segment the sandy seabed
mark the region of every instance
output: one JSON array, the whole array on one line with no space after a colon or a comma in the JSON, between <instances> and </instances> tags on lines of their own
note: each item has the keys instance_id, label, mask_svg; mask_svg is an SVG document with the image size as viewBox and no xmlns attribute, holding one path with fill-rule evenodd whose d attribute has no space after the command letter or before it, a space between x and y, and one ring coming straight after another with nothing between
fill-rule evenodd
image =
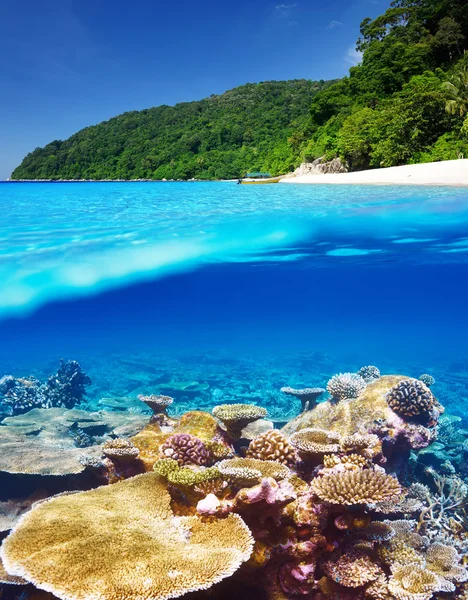
<instances>
[{"instance_id":1,"label":"sandy seabed","mask_svg":"<svg viewBox=\"0 0 468 600\"><path fill-rule=\"evenodd\" d=\"M324 184L367 184L396 185L441 185L468 186L468 159L454 160L401 166L338 174L306 175L285 178L279 183Z\"/></svg>"}]
</instances>

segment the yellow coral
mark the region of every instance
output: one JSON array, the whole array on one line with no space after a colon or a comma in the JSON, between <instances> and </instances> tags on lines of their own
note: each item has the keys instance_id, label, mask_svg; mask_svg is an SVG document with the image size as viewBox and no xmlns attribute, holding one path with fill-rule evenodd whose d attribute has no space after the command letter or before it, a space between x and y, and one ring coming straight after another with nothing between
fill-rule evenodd
<instances>
[{"instance_id":1,"label":"yellow coral","mask_svg":"<svg viewBox=\"0 0 468 600\"><path fill-rule=\"evenodd\" d=\"M193 470L189 468L180 468L172 470L168 473L167 478L168 482L178 487L185 488L193 488L202 483L215 480L220 477L220 471L215 467L211 467L207 468L203 468L199 470Z\"/></svg>"},{"instance_id":2,"label":"yellow coral","mask_svg":"<svg viewBox=\"0 0 468 600\"><path fill-rule=\"evenodd\" d=\"M89 597L104 600L161 600L177 597L192 591L207 589L217 582L231 575L250 557L253 541L249 530L238 515L230 514L227 518L204 522L195 517L174 517L170 505L170 498L163 479L155 473L147 473L116 484L81 493L54 498L39 505L24 516L2 545L2 556L5 567L10 574L24 577L38 587L50 591L64 600L84 600Z\"/></svg>"},{"instance_id":3,"label":"yellow coral","mask_svg":"<svg viewBox=\"0 0 468 600\"><path fill-rule=\"evenodd\" d=\"M339 444L340 440L340 436L332 431L314 428L307 428L293 434L290 438L291 445L300 453L306 455L311 455L332 454L338 452L340 448Z\"/></svg>"},{"instance_id":4,"label":"yellow coral","mask_svg":"<svg viewBox=\"0 0 468 600\"><path fill-rule=\"evenodd\" d=\"M366 587L365 594L365 598L368 598L372 600L392 600L388 588L388 580L385 574L381 573L376 580L372 582Z\"/></svg>"},{"instance_id":5,"label":"yellow coral","mask_svg":"<svg viewBox=\"0 0 468 600\"><path fill-rule=\"evenodd\" d=\"M434 543L429 546L426 553L426 568L438 576L452 583L465 582L468 578L468 570L459 564L462 558L453 546L449 546L439 543Z\"/></svg>"},{"instance_id":6,"label":"yellow coral","mask_svg":"<svg viewBox=\"0 0 468 600\"><path fill-rule=\"evenodd\" d=\"M398 539L394 539L383 545L378 550L379 556L383 562L389 565L392 565L396 563L405 564L416 564L424 566L425 560L423 556L405 542Z\"/></svg>"},{"instance_id":7,"label":"yellow coral","mask_svg":"<svg viewBox=\"0 0 468 600\"><path fill-rule=\"evenodd\" d=\"M396 564L392 566L392 572L388 586L390 593L398 600L430 600L433 594L438 588L438 581L437 576L418 564Z\"/></svg>"},{"instance_id":8,"label":"yellow coral","mask_svg":"<svg viewBox=\"0 0 468 600\"><path fill-rule=\"evenodd\" d=\"M336 560L327 561L323 566L325 573L334 581L345 587L359 587L377 578L381 572L379 566L374 562L366 551L361 549L351 549L346 552Z\"/></svg>"},{"instance_id":9,"label":"yellow coral","mask_svg":"<svg viewBox=\"0 0 468 600\"><path fill-rule=\"evenodd\" d=\"M294 449L290 444L284 434L277 430L270 430L261 434L252 440L247 451L247 457L263 460L271 460L279 462L286 465L292 465L295 461L295 454Z\"/></svg>"},{"instance_id":10,"label":"yellow coral","mask_svg":"<svg viewBox=\"0 0 468 600\"><path fill-rule=\"evenodd\" d=\"M357 471L346 471L324 477L314 479L311 484L311 488L321 499L334 504L352 505L353 504L369 504L391 499L397 496L401 493L401 489L397 479L380 471L364 470Z\"/></svg>"}]
</instances>

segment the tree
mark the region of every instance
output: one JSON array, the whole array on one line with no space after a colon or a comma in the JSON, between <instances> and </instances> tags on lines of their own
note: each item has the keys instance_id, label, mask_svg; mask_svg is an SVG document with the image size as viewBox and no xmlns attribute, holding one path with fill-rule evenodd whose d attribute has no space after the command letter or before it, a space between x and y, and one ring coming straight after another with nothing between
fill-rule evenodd
<instances>
[{"instance_id":1,"label":"tree","mask_svg":"<svg viewBox=\"0 0 468 600\"><path fill-rule=\"evenodd\" d=\"M445 107L447 112L452 115L458 114L463 118L468 112L468 64L462 64L452 75L448 81L444 82L443 87L446 91L448 98Z\"/></svg>"}]
</instances>

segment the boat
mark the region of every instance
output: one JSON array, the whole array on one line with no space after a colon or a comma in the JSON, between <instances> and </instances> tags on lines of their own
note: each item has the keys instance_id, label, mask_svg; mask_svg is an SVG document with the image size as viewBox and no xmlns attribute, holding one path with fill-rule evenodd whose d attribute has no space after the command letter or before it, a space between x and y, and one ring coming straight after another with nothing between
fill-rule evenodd
<instances>
[{"instance_id":1,"label":"boat","mask_svg":"<svg viewBox=\"0 0 468 600\"><path fill-rule=\"evenodd\" d=\"M282 176L273 177L268 173L263 173L257 172L259 173L248 173L245 177L238 180L238 184L264 184L277 183L281 180Z\"/></svg>"}]
</instances>

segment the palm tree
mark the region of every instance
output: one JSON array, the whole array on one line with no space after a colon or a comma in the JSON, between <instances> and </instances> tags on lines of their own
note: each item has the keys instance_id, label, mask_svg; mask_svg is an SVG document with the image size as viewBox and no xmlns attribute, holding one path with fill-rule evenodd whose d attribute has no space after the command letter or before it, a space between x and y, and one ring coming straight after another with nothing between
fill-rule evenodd
<instances>
[{"instance_id":1,"label":"palm tree","mask_svg":"<svg viewBox=\"0 0 468 600\"><path fill-rule=\"evenodd\" d=\"M443 86L446 91L449 98L446 102L445 108L448 113L453 115L458 114L462 117L468 114L468 65L463 65L453 74L449 81L444 82Z\"/></svg>"}]
</instances>

